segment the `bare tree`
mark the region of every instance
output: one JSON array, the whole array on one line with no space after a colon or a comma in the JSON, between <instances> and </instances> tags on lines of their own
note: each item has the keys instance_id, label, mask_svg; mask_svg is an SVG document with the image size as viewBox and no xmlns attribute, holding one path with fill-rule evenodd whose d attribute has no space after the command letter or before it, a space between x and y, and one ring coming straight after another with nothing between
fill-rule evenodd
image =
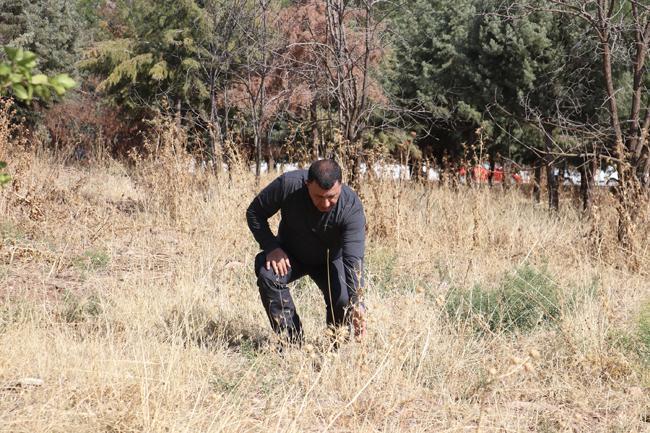
<instances>
[{"instance_id":1,"label":"bare tree","mask_svg":"<svg viewBox=\"0 0 650 433\"><path fill-rule=\"evenodd\" d=\"M322 52L323 69L329 81L330 91L337 104L338 124L347 149L343 153L351 160L351 184L360 182L361 136L375 107L370 97L370 91L372 84L371 67L377 63L381 50L378 41L378 34L382 25L374 19L375 9L381 0L325 0L326 7L327 27L326 49Z\"/></svg>"},{"instance_id":2,"label":"bare tree","mask_svg":"<svg viewBox=\"0 0 650 433\"><path fill-rule=\"evenodd\" d=\"M286 81L283 77L283 52L286 48L286 43L278 37L279 15L277 9L278 5L271 0L256 0L249 12L252 16L240 24L248 27L240 29L244 35L244 51L241 55L242 59L232 80L231 85L226 94L235 106L244 111L252 131L253 139L256 177L259 179L263 157L263 145L268 142L269 129L273 122L274 117L282 110L284 99L289 93L285 85Z\"/></svg>"},{"instance_id":3,"label":"bare tree","mask_svg":"<svg viewBox=\"0 0 650 433\"><path fill-rule=\"evenodd\" d=\"M646 3L638 0L548 0L544 9L586 22L598 44L604 83L611 135L611 139L608 147L612 154L619 176L618 196L619 200L619 240L624 243L628 242L631 223L637 213L639 185L647 182L650 159L647 136L650 123L650 115L645 62L648 55L648 46L650 42L650 9ZM628 67L633 79L630 91L632 99L629 116L625 117L620 111L621 92L614 80L614 68L615 56Z\"/></svg>"},{"instance_id":4,"label":"bare tree","mask_svg":"<svg viewBox=\"0 0 650 433\"><path fill-rule=\"evenodd\" d=\"M221 105L219 99L227 86L236 65L236 59L243 50L240 41L242 34L241 29L247 27L245 22L252 17L247 12L247 0L207 0L204 6L209 26L209 31L205 40L201 42L203 46L201 64L202 71L209 88L210 101L208 113L202 113L208 129L209 137L209 156L214 162L218 173L222 164L224 155L223 144L227 130L228 104L225 97ZM221 119L219 114L220 104L225 113Z\"/></svg>"}]
</instances>

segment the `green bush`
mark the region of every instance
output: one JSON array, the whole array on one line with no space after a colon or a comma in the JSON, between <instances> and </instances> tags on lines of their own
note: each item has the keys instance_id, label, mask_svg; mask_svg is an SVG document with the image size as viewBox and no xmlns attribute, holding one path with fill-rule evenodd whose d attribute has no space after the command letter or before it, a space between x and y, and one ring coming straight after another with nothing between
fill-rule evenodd
<instances>
[{"instance_id":1,"label":"green bush","mask_svg":"<svg viewBox=\"0 0 650 433\"><path fill-rule=\"evenodd\" d=\"M58 312L60 318L66 323L75 324L86 322L94 319L103 313L102 300L98 295L94 294L87 296L83 296L67 290L64 294L63 301Z\"/></svg>"},{"instance_id":2,"label":"green bush","mask_svg":"<svg viewBox=\"0 0 650 433\"><path fill-rule=\"evenodd\" d=\"M546 271L539 271L528 265L524 265L516 270L513 275L507 275L495 289L486 289L477 284L469 290L453 290L448 294L446 302L446 311L449 318L471 324L478 332L484 332L488 330L493 332L514 331L518 330L525 331L530 330L538 326L555 321L559 318L561 312L559 296L560 288L550 277Z\"/></svg>"}]
</instances>

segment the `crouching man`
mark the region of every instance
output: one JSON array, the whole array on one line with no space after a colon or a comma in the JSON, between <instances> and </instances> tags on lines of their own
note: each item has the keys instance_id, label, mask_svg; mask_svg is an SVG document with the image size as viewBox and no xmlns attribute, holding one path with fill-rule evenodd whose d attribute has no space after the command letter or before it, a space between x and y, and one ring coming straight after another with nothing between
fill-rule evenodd
<instances>
[{"instance_id":1,"label":"crouching man","mask_svg":"<svg viewBox=\"0 0 650 433\"><path fill-rule=\"evenodd\" d=\"M316 283L323 295L326 307L326 323L332 328L351 324L357 338L365 335L365 310L359 298L359 292L363 284L363 262L365 246L365 216L359 196L349 187L342 184L341 167L334 160L320 160L313 163L308 170L299 170L286 173L277 178L258 194L247 209L247 223L262 250L255 258L255 271L262 302L274 331L295 343L302 342L303 334L300 319L287 284L307 275ZM277 237L272 233L267 220L278 211L282 212Z\"/></svg>"}]
</instances>

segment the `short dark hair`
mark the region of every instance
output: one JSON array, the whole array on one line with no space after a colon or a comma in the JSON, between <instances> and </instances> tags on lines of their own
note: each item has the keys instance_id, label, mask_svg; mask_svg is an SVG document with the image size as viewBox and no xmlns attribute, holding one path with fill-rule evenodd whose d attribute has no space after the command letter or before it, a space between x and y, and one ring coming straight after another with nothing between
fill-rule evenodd
<instances>
[{"instance_id":1,"label":"short dark hair","mask_svg":"<svg viewBox=\"0 0 650 433\"><path fill-rule=\"evenodd\" d=\"M342 182L342 174L341 169L338 163L331 159L322 159L324 160L319 160L312 163L308 171L308 182L316 181L321 188L327 190L331 189L337 182Z\"/></svg>"}]
</instances>

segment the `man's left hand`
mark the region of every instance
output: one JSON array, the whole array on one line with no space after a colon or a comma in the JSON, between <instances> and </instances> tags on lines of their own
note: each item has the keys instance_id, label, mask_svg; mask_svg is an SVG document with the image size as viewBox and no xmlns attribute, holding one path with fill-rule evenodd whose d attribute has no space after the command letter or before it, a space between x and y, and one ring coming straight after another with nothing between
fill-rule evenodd
<instances>
[{"instance_id":1,"label":"man's left hand","mask_svg":"<svg viewBox=\"0 0 650 433\"><path fill-rule=\"evenodd\" d=\"M366 336L366 330L365 307L361 304L357 304L352 307L351 316L352 323L355 337L360 340Z\"/></svg>"}]
</instances>

